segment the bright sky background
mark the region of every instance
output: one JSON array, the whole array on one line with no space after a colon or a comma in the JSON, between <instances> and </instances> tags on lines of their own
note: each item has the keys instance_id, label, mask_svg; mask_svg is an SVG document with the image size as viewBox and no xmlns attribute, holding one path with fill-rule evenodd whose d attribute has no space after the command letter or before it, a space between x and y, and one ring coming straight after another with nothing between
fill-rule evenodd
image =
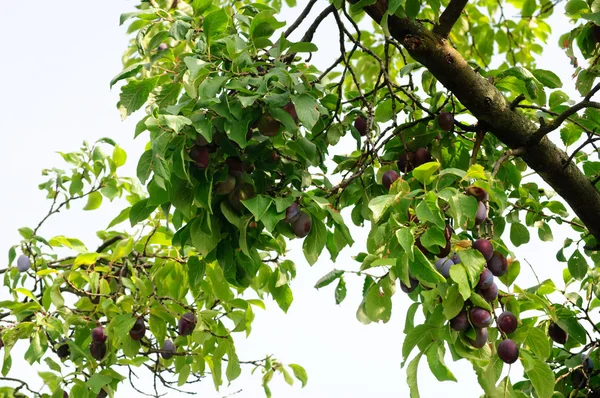
<instances>
[{"instance_id":1,"label":"bright sky background","mask_svg":"<svg viewBox=\"0 0 600 398\"><path fill-rule=\"evenodd\" d=\"M0 199L4 213L0 230L0 256L21 239L16 229L25 226L33 227L46 214L49 204L36 186L42 181L40 171L47 167L66 167L56 151L75 151L84 139L92 142L105 135L114 139L129 152L128 162L121 170L120 175L135 176L135 168L146 138L133 141L134 125L141 117L140 111L122 123L116 107L119 89L109 90L109 80L121 70L121 55L128 43L124 28L118 26L118 15L133 9L135 1L106 0L99 2L64 0L58 3L45 1L4 1L1 13L0 36L4 37L0 73L3 77L0 107L4 113L0 121L0 168L3 172L5 194ZM271 384L274 397L303 397L320 398L343 397L409 397L405 371L400 368L405 313L411 302L399 289L393 300L393 314L390 323L365 326L356 320L355 313L361 298L362 278L347 277L348 296L341 306L335 305L332 285L318 291L313 288L315 282L334 267L326 251L318 263L311 268L305 261L301 249L301 241L291 242L289 258L298 264L298 276L292 285L295 299L287 315L283 314L273 301L267 299L268 311L258 313L249 339L239 334L236 341L240 360L259 359L270 353L284 363L299 363L308 370L309 384L302 390L298 382L291 388L277 375ZM81 238L91 249L100 244L94 232L106 227L122 208L120 203L105 202L99 212L83 212L81 203L51 219L40 232L45 237L63 235ZM454 363L448 355L446 362L459 381L440 383L431 374L424 359L419 368L419 384L422 397L444 396L470 398L482 395L472 368L466 360ZM527 258L535 267L540 279L553 278L557 285L562 285L561 273L564 266L556 261L554 255L565 236L565 228L554 228L555 243L541 244L533 230L531 243L515 251L519 258ZM205 398L222 397L242 389L235 397L261 397L260 375L250 376L248 367L243 375L230 386L215 392L210 375L204 383L187 388ZM554 37L550 40L553 47L540 62L539 67L552 70L560 75L568 93L573 93L572 69L565 55L555 47L558 35L570 29L565 19L553 18ZM326 66L337 53L337 33L329 19L317 32L316 42L320 50L313 59L317 66ZM358 269L358 264L350 258L364 248L368 230L355 228L351 229L356 245L344 250L335 266L339 269ZM22 340L19 349L14 351L12 375L25 378L35 387L40 387L22 356L27 344ZM517 284L527 286L535 283L531 272L524 263ZM117 396L139 396L128 385L124 384ZM510 373L514 382L522 377L522 369L515 365ZM289 22L300 12L296 9L279 17ZM138 381L137 385L150 392L150 378ZM335 150L343 153L353 148L349 145ZM168 397L190 396L171 392ZM322 9L326 4L323 0L314 9Z\"/></svg>"}]
</instances>

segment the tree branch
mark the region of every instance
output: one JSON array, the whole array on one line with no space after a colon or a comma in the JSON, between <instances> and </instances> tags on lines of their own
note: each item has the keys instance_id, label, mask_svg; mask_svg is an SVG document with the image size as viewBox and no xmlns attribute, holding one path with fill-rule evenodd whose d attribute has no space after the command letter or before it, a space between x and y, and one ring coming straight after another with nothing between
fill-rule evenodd
<instances>
[{"instance_id":1,"label":"tree branch","mask_svg":"<svg viewBox=\"0 0 600 398\"><path fill-rule=\"evenodd\" d=\"M449 4L443 12L439 19L438 24L433 28L433 32L438 35L442 38L447 38L456 22L460 18L461 14L468 2L468 0L451 0Z\"/></svg>"},{"instance_id":2,"label":"tree branch","mask_svg":"<svg viewBox=\"0 0 600 398\"><path fill-rule=\"evenodd\" d=\"M492 175L496 176L502 164L512 156L519 156L523 154L525 152L523 148L516 148L518 149L510 150L506 151L496 162L493 167Z\"/></svg>"},{"instance_id":3,"label":"tree branch","mask_svg":"<svg viewBox=\"0 0 600 398\"><path fill-rule=\"evenodd\" d=\"M539 127L527 117L510 109L510 104L497 88L473 69L459 53L445 40L441 39L418 22L392 15L388 17L388 25L391 36L402 44L414 59L423 65L481 122L485 122L489 132L493 134L511 149L524 147L526 152L521 158L565 200L594 236L600 239L600 193L574 163L563 165L569 157L546 137L537 142L529 141ZM387 0L378 0L375 4L365 7L366 13L379 23L388 8Z\"/></svg>"},{"instance_id":4,"label":"tree branch","mask_svg":"<svg viewBox=\"0 0 600 398\"><path fill-rule=\"evenodd\" d=\"M600 82L588 93L582 101L571 107L559 115L553 122L539 128L537 132L530 138L531 143L536 143L540 141L546 135L560 127L565 120L574 114L585 108L591 107L594 108L600 108L600 103L590 101L591 97L600 90Z\"/></svg>"}]
</instances>

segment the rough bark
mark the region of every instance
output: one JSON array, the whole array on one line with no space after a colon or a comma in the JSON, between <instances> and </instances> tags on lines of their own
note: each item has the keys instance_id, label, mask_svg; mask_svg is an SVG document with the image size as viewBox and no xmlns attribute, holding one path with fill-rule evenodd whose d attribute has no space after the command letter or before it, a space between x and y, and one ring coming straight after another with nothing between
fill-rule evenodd
<instances>
[{"instance_id":1,"label":"rough bark","mask_svg":"<svg viewBox=\"0 0 600 398\"><path fill-rule=\"evenodd\" d=\"M402 44L413 58L425 66L479 121L484 123L491 133L512 149L524 148L523 160L564 199L593 235L600 240L600 193L584 174L572 162L565 166L568 156L546 137L537 142L531 139L538 128L531 120L511 108L509 103L499 90L469 66L463 57L442 37L428 30L419 23L408 19L388 16L388 26L392 37ZM387 0L378 0L375 4L365 7L366 13L379 23L388 6Z\"/></svg>"}]
</instances>

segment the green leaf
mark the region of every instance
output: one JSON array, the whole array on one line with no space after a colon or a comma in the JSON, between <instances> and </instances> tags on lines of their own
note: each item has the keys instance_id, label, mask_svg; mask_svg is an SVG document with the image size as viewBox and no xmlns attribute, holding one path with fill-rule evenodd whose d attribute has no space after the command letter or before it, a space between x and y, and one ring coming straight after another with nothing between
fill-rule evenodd
<instances>
[{"instance_id":1,"label":"green leaf","mask_svg":"<svg viewBox=\"0 0 600 398\"><path fill-rule=\"evenodd\" d=\"M411 19L415 19L417 16L420 10L421 6L421 1L419 0L406 0L405 9L407 16Z\"/></svg>"},{"instance_id":2,"label":"green leaf","mask_svg":"<svg viewBox=\"0 0 600 398\"><path fill-rule=\"evenodd\" d=\"M431 371L438 381L457 381L453 374L447 367L444 362L445 350L443 344L438 343L430 346L426 353L429 366Z\"/></svg>"},{"instance_id":3,"label":"green leaf","mask_svg":"<svg viewBox=\"0 0 600 398\"><path fill-rule=\"evenodd\" d=\"M526 367L525 371L533 386L535 388L536 394L539 398L552 398L554 394L554 390L555 378L554 374L548 365L543 360L531 360L532 364Z\"/></svg>"},{"instance_id":4,"label":"green leaf","mask_svg":"<svg viewBox=\"0 0 600 398\"><path fill-rule=\"evenodd\" d=\"M143 199L138 202L134 204L131 208L129 215L129 219L132 227L138 223L145 220L150 216L157 206L148 206L148 199Z\"/></svg>"},{"instance_id":5,"label":"green leaf","mask_svg":"<svg viewBox=\"0 0 600 398\"><path fill-rule=\"evenodd\" d=\"M368 207L372 211L373 215L373 222L378 222L389 207L393 205L395 197L394 195L381 195L383 196L378 196L374 198L369 202Z\"/></svg>"},{"instance_id":6,"label":"green leaf","mask_svg":"<svg viewBox=\"0 0 600 398\"><path fill-rule=\"evenodd\" d=\"M176 40L181 41L186 39L187 32L190 30L191 26L189 23L182 20L176 20L171 26L171 27L169 31L169 35Z\"/></svg>"},{"instance_id":7,"label":"green leaf","mask_svg":"<svg viewBox=\"0 0 600 398\"><path fill-rule=\"evenodd\" d=\"M102 388L112 382L114 378L99 373L95 373L88 379L86 383L94 394L98 394Z\"/></svg>"},{"instance_id":8,"label":"green leaf","mask_svg":"<svg viewBox=\"0 0 600 398\"><path fill-rule=\"evenodd\" d=\"M511 242L517 247L518 247L529 242L530 238L529 232L526 226L518 222L511 223L510 236Z\"/></svg>"},{"instance_id":9,"label":"green leaf","mask_svg":"<svg viewBox=\"0 0 600 398\"><path fill-rule=\"evenodd\" d=\"M153 154L152 150L146 150L141 156L137 166L137 176L141 183L145 184L149 177L151 173L152 169L152 162Z\"/></svg>"},{"instance_id":10,"label":"green leaf","mask_svg":"<svg viewBox=\"0 0 600 398\"><path fill-rule=\"evenodd\" d=\"M553 89L562 87L562 83L559 77L553 72L548 70L537 69L532 72L536 79L540 82L545 86Z\"/></svg>"},{"instance_id":11,"label":"green leaf","mask_svg":"<svg viewBox=\"0 0 600 398\"><path fill-rule=\"evenodd\" d=\"M465 301L462 296L459 292L459 287L456 285L451 285L446 292L446 296L442 302L444 317L449 320L457 316L462 310Z\"/></svg>"},{"instance_id":12,"label":"green leaf","mask_svg":"<svg viewBox=\"0 0 600 398\"><path fill-rule=\"evenodd\" d=\"M419 353L411 362L408 366L406 371L407 375L407 383L409 387L410 391L410 398L420 398L417 381L417 377L418 365L423 353Z\"/></svg>"},{"instance_id":13,"label":"green leaf","mask_svg":"<svg viewBox=\"0 0 600 398\"><path fill-rule=\"evenodd\" d=\"M121 88L120 100L117 105L123 120L134 112L142 107L146 102L150 93L157 84L159 77L153 77L153 78L137 81L132 81Z\"/></svg>"},{"instance_id":14,"label":"green leaf","mask_svg":"<svg viewBox=\"0 0 600 398\"><path fill-rule=\"evenodd\" d=\"M405 337L402 348L403 364L406 362L411 353L414 348L422 342L432 340L433 338L434 329L432 329L431 325L425 324L415 326L415 327L408 332Z\"/></svg>"},{"instance_id":15,"label":"green leaf","mask_svg":"<svg viewBox=\"0 0 600 398\"><path fill-rule=\"evenodd\" d=\"M375 322L382 321L383 323L387 323L391 316L391 306L392 308L391 296L380 288L379 284L373 284L365 297L364 306L366 314L371 321Z\"/></svg>"},{"instance_id":16,"label":"green leaf","mask_svg":"<svg viewBox=\"0 0 600 398\"><path fill-rule=\"evenodd\" d=\"M141 64L133 64L122 71L110 81L110 88L119 81L131 77L135 76L143 67L143 65Z\"/></svg>"},{"instance_id":17,"label":"green leaf","mask_svg":"<svg viewBox=\"0 0 600 398\"><path fill-rule=\"evenodd\" d=\"M95 263L99 255L99 253L94 252L92 253L87 253L78 255L75 259L72 266L76 268L82 265L91 265Z\"/></svg>"},{"instance_id":18,"label":"green leaf","mask_svg":"<svg viewBox=\"0 0 600 398\"><path fill-rule=\"evenodd\" d=\"M338 284L336 287L335 292L335 300L338 305L345 299L347 293L346 284L342 276L341 278L340 276Z\"/></svg>"},{"instance_id":19,"label":"green leaf","mask_svg":"<svg viewBox=\"0 0 600 398\"><path fill-rule=\"evenodd\" d=\"M242 201L244 205L253 215L256 221L260 221L267 211L273 202L272 198L268 196L264 195L258 195L250 199Z\"/></svg>"},{"instance_id":20,"label":"green leaf","mask_svg":"<svg viewBox=\"0 0 600 398\"><path fill-rule=\"evenodd\" d=\"M319 119L320 115L317 102L314 98L307 94L303 94L299 96L293 96L292 101L294 104L299 121L309 130L313 128Z\"/></svg>"},{"instance_id":21,"label":"green leaf","mask_svg":"<svg viewBox=\"0 0 600 398\"><path fill-rule=\"evenodd\" d=\"M414 237L410 228L401 228L396 231L396 236L400 244L407 254L410 261L414 261L414 245L415 241Z\"/></svg>"},{"instance_id":22,"label":"green leaf","mask_svg":"<svg viewBox=\"0 0 600 398\"><path fill-rule=\"evenodd\" d=\"M88 195L87 203L83 209L84 210L94 210L100 207L102 203L102 196L100 192L96 191Z\"/></svg>"},{"instance_id":23,"label":"green leaf","mask_svg":"<svg viewBox=\"0 0 600 398\"><path fill-rule=\"evenodd\" d=\"M307 260L310 265L314 265L325 246L327 233L324 223L319 219L311 214L312 222L312 226L308 236L304 239L303 246L303 251Z\"/></svg>"},{"instance_id":24,"label":"green leaf","mask_svg":"<svg viewBox=\"0 0 600 398\"><path fill-rule=\"evenodd\" d=\"M429 184L431 182L433 174L441 167L440 163L436 162L430 162L423 164L413 170L413 176L420 182L425 185Z\"/></svg>"},{"instance_id":25,"label":"green leaf","mask_svg":"<svg viewBox=\"0 0 600 398\"><path fill-rule=\"evenodd\" d=\"M117 168L122 166L126 163L127 155L126 153L120 146L116 145L113 150L112 158L115 163L115 165Z\"/></svg>"},{"instance_id":26,"label":"green leaf","mask_svg":"<svg viewBox=\"0 0 600 398\"><path fill-rule=\"evenodd\" d=\"M213 40L218 37L220 33L224 31L227 27L229 21L229 17L225 9L221 8L219 10L212 12L205 16L203 26L203 31L209 45L210 45Z\"/></svg>"},{"instance_id":27,"label":"green leaf","mask_svg":"<svg viewBox=\"0 0 600 398\"><path fill-rule=\"evenodd\" d=\"M589 267L586 260L578 249L571 255L568 261L568 269L571 274L575 279L582 280L586 275Z\"/></svg>"},{"instance_id":28,"label":"green leaf","mask_svg":"<svg viewBox=\"0 0 600 398\"><path fill-rule=\"evenodd\" d=\"M289 49L288 48L288 53L304 53L317 52L318 48L314 43L310 42L299 42L291 45Z\"/></svg>"},{"instance_id":29,"label":"green leaf","mask_svg":"<svg viewBox=\"0 0 600 398\"><path fill-rule=\"evenodd\" d=\"M410 271L413 276L417 278L426 282L433 283L444 282L445 278L438 272L428 258L419 250L414 250L415 257L415 261L410 263Z\"/></svg>"},{"instance_id":30,"label":"green leaf","mask_svg":"<svg viewBox=\"0 0 600 398\"><path fill-rule=\"evenodd\" d=\"M545 361L550 355L551 351L551 345L548 337L542 329L534 327L527 328L527 336L525 342L538 359Z\"/></svg>"},{"instance_id":31,"label":"green leaf","mask_svg":"<svg viewBox=\"0 0 600 398\"><path fill-rule=\"evenodd\" d=\"M206 268L206 263L204 260L200 260L197 256L190 256L186 264L187 268L188 281L188 285L192 291L195 295L199 295L201 291L201 284L205 274Z\"/></svg>"},{"instance_id":32,"label":"green leaf","mask_svg":"<svg viewBox=\"0 0 600 398\"><path fill-rule=\"evenodd\" d=\"M317 289L324 287L330 284L344 274L344 271L334 269L322 277L316 282L315 287Z\"/></svg>"},{"instance_id":33,"label":"green leaf","mask_svg":"<svg viewBox=\"0 0 600 398\"><path fill-rule=\"evenodd\" d=\"M295 377L302 383L302 387L303 387L307 384L308 378L307 374L305 370L302 366L295 364L290 364L288 365L292 370L293 372Z\"/></svg>"},{"instance_id":34,"label":"green leaf","mask_svg":"<svg viewBox=\"0 0 600 398\"><path fill-rule=\"evenodd\" d=\"M216 248L221 239L220 224L216 218L209 215L206 215L209 219L207 223L209 226L210 231L206 231L203 227L200 219L196 218L192 224L190 234L191 239L194 246L203 257L205 257Z\"/></svg>"},{"instance_id":35,"label":"green leaf","mask_svg":"<svg viewBox=\"0 0 600 398\"><path fill-rule=\"evenodd\" d=\"M471 295L471 289L467 272L466 267L461 263L460 263L450 267L450 275L451 279L457 283L458 289L464 301L465 300L469 299Z\"/></svg>"}]
</instances>

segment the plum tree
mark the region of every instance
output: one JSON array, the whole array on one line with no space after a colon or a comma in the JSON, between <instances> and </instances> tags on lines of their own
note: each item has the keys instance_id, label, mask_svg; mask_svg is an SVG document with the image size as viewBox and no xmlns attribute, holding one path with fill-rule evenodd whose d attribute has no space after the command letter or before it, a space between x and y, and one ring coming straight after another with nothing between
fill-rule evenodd
<instances>
[{"instance_id":1,"label":"plum tree","mask_svg":"<svg viewBox=\"0 0 600 398\"><path fill-rule=\"evenodd\" d=\"M499 277L505 274L508 270L508 264L507 260L503 254L497 251L494 251L492 257L488 260L487 265L488 269L492 272L493 275Z\"/></svg>"},{"instance_id":2,"label":"plum tree","mask_svg":"<svg viewBox=\"0 0 600 398\"><path fill-rule=\"evenodd\" d=\"M172 358L176 351L176 347L172 341L167 339L168 340L165 340L161 349L161 356L165 359L167 360Z\"/></svg>"},{"instance_id":3,"label":"plum tree","mask_svg":"<svg viewBox=\"0 0 600 398\"><path fill-rule=\"evenodd\" d=\"M508 311L504 311L498 316L497 321L497 325L499 330L506 334L511 334L516 330L518 326L518 322L516 316L512 312Z\"/></svg>"},{"instance_id":4,"label":"plum tree","mask_svg":"<svg viewBox=\"0 0 600 398\"><path fill-rule=\"evenodd\" d=\"M390 191L389 190L392 184L400 177L398 173L394 170L388 170L383 174L382 179L382 183L386 190Z\"/></svg>"},{"instance_id":5,"label":"plum tree","mask_svg":"<svg viewBox=\"0 0 600 398\"><path fill-rule=\"evenodd\" d=\"M516 362L519 356L519 351L518 347L514 341L510 339L507 339L500 342L497 348L498 357L504 362L508 364L512 364L512 363Z\"/></svg>"},{"instance_id":6,"label":"plum tree","mask_svg":"<svg viewBox=\"0 0 600 398\"><path fill-rule=\"evenodd\" d=\"M102 326L98 326L92 330L91 333L92 340L96 342L104 342L108 339Z\"/></svg>"},{"instance_id":7,"label":"plum tree","mask_svg":"<svg viewBox=\"0 0 600 398\"><path fill-rule=\"evenodd\" d=\"M17 268L19 272L25 272L29 270L31 266L31 261L29 257L21 254L17 260Z\"/></svg>"},{"instance_id":8,"label":"plum tree","mask_svg":"<svg viewBox=\"0 0 600 398\"><path fill-rule=\"evenodd\" d=\"M146 328L144 320L142 317L138 317L129 332L131 339L139 341L140 340L144 337L146 332Z\"/></svg>"},{"instance_id":9,"label":"plum tree","mask_svg":"<svg viewBox=\"0 0 600 398\"><path fill-rule=\"evenodd\" d=\"M478 349L482 348L487 344L488 340L488 331L486 327L482 328L475 329L475 339L469 339L470 343L473 347Z\"/></svg>"},{"instance_id":10,"label":"plum tree","mask_svg":"<svg viewBox=\"0 0 600 398\"><path fill-rule=\"evenodd\" d=\"M56 352L59 358L64 359L68 358L70 355L70 350L69 346L68 341L67 339L62 339L59 344L56 348Z\"/></svg>"},{"instance_id":11,"label":"plum tree","mask_svg":"<svg viewBox=\"0 0 600 398\"><path fill-rule=\"evenodd\" d=\"M550 322L549 326L548 327L548 334L551 339L556 343L563 345L567 342L568 338L568 333L560 327L560 326L553 322Z\"/></svg>"},{"instance_id":12,"label":"plum tree","mask_svg":"<svg viewBox=\"0 0 600 398\"><path fill-rule=\"evenodd\" d=\"M419 282L416 278L410 277L409 280L410 284L406 285L404 282L400 282L400 286L402 291L405 293L412 293L419 286Z\"/></svg>"},{"instance_id":13,"label":"plum tree","mask_svg":"<svg viewBox=\"0 0 600 398\"><path fill-rule=\"evenodd\" d=\"M285 105L281 108L284 110L291 116L295 123L296 122L298 121L298 117L295 106L294 106L293 102L290 101Z\"/></svg>"},{"instance_id":14,"label":"plum tree","mask_svg":"<svg viewBox=\"0 0 600 398\"><path fill-rule=\"evenodd\" d=\"M105 342L103 341L95 341L95 340L91 342L90 347L90 352L92 357L98 361L100 361L106 356L107 350L107 346Z\"/></svg>"},{"instance_id":15,"label":"plum tree","mask_svg":"<svg viewBox=\"0 0 600 398\"><path fill-rule=\"evenodd\" d=\"M357 117L354 122L354 126L361 136L366 136L368 132L368 129L367 122L363 117L359 115Z\"/></svg>"},{"instance_id":16,"label":"plum tree","mask_svg":"<svg viewBox=\"0 0 600 398\"><path fill-rule=\"evenodd\" d=\"M482 254L486 261L490 260L493 254L493 247L490 241L486 239L476 239L478 240L474 241L472 246L473 248L474 249L478 251Z\"/></svg>"},{"instance_id":17,"label":"plum tree","mask_svg":"<svg viewBox=\"0 0 600 398\"><path fill-rule=\"evenodd\" d=\"M269 113L263 113L257 122L257 126L260 133L265 136L269 137L273 137L277 135L281 127L281 123L273 118Z\"/></svg>"},{"instance_id":18,"label":"plum tree","mask_svg":"<svg viewBox=\"0 0 600 398\"><path fill-rule=\"evenodd\" d=\"M485 268L480 275L479 280L477 284L477 288L480 289L488 289L492 284L494 280L493 274L488 270L490 269Z\"/></svg>"},{"instance_id":19,"label":"plum tree","mask_svg":"<svg viewBox=\"0 0 600 398\"><path fill-rule=\"evenodd\" d=\"M311 230L312 226L312 219L310 215L300 210L300 213L297 219L291 224L294 234L299 238L303 238L307 236Z\"/></svg>"},{"instance_id":20,"label":"plum tree","mask_svg":"<svg viewBox=\"0 0 600 398\"><path fill-rule=\"evenodd\" d=\"M492 323L492 317L490 312L480 307L473 307L470 312L470 320L473 325L478 328L485 328Z\"/></svg>"},{"instance_id":21,"label":"plum tree","mask_svg":"<svg viewBox=\"0 0 600 398\"><path fill-rule=\"evenodd\" d=\"M498 287L496 283L492 282L490 286L487 288L483 289L479 289L478 291L483 298L487 301L489 302L493 302L497 298L498 294Z\"/></svg>"},{"instance_id":22,"label":"plum tree","mask_svg":"<svg viewBox=\"0 0 600 398\"><path fill-rule=\"evenodd\" d=\"M439 114L437 119L439 127L443 130L447 131L451 131L453 127L454 123L454 119L453 115L449 112L444 111Z\"/></svg>"},{"instance_id":23,"label":"plum tree","mask_svg":"<svg viewBox=\"0 0 600 398\"><path fill-rule=\"evenodd\" d=\"M192 312L188 312L183 314L179 320L178 325L178 331L179 335L184 336L190 335L193 331L197 322L197 318Z\"/></svg>"},{"instance_id":24,"label":"plum tree","mask_svg":"<svg viewBox=\"0 0 600 398\"><path fill-rule=\"evenodd\" d=\"M484 202L478 202L478 206L477 211L475 217L475 225L479 225L485 221L487 219L488 215L488 211L487 207Z\"/></svg>"},{"instance_id":25,"label":"plum tree","mask_svg":"<svg viewBox=\"0 0 600 398\"><path fill-rule=\"evenodd\" d=\"M593 2L506 1L370 1L288 2L297 18L281 18L282 1L141 1L119 19L132 36L123 57L124 69L109 83L119 91L118 110L122 118L137 117L134 134L140 154L133 178L120 175L128 156L111 136L83 143L78 150L60 153L67 167L45 167L38 185L50 202L37 223L19 228L20 240L9 248L7 268L0 269L6 294L0 302L0 339L4 344L0 392L9 396L26 393L12 367L21 352L27 364L41 364L39 396L96 396L101 381L106 393L118 396L132 365L158 382L152 397L179 387L185 391L211 376L215 387L234 383L249 363L261 376L266 393L275 377L308 381L304 370L299 364L284 364L272 356L246 359L237 346L238 336L254 336L254 307L287 311L302 295L292 289L295 276L305 271L291 246L299 246L309 265L337 262L347 253L356 261L326 270L315 287L331 286L336 304L347 305L346 296L358 295L356 317L362 324L387 323L406 304L402 359L408 380L403 396L419 396L417 375L423 372L423 356L437 379L453 379L444 355L471 363L482 389L476 396L562 397L589 396L600 390L600 378L588 364L599 359L598 302L600 295L600 180L596 144L600 114L598 102L598 5ZM106 228L89 232L87 222L78 227L101 242L85 242L73 234L47 235L46 222L69 209L95 210L110 201L122 209L105 208ZM561 238L553 264L531 261L535 283L523 278L518 254L533 240L551 241L559 231ZM557 42L570 73L555 66L561 57L539 56ZM324 53L320 44L334 36L338 45ZM89 344L90 325L101 325ZM507 373L505 363L523 362ZM396 300L397 286L409 295ZM357 236L365 237L360 249L354 244ZM306 238L297 245L287 242L295 237ZM498 312L497 328L489 326Z\"/></svg>"},{"instance_id":26,"label":"plum tree","mask_svg":"<svg viewBox=\"0 0 600 398\"><path fill-rule=\"evenodd\" d=\"M458 332L461 332L467 330L470 326L468 317L467 312L463 310L455 317L450 320L450 325L452 329ZM486 339L487 341L487 336Z\"/></svg>"}]
</instances>

